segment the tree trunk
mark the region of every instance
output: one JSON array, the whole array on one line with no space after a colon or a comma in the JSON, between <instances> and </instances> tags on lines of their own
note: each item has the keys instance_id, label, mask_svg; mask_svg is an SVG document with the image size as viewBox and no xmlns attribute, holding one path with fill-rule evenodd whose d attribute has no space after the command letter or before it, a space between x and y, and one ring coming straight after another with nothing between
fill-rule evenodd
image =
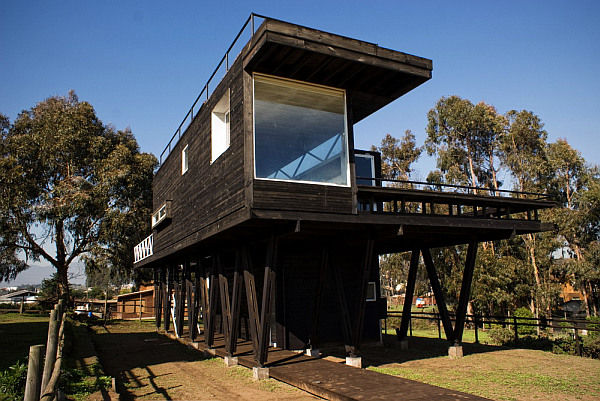
<instances>
[{"instance_id":1,"label":"tree trunk","mask_svg":"<svg viewBox=\"0 0 600 401\"><path fill-rule=\"evenodd\" d=\"M59 299L64 299L66 304L69 305L69 289L68 276L67 251L64 239L64 222L61 220L56 220L55 227L56 232L55 237L57 256L55 266L57 271L59 295Z\"/></svg>"},{"instance_id":2,"label":"tree trunk","mask_svg":"<svg viewBox=\"0 0 600 401\"><path fill-rule=\"evenodd\" d=\"M540 305L536 298L537 298L538 293L541 297L541 281L537 264L535 253L535 236L532 234L527 234L526 236L525 243L527 247L530 261L533 268L536 285L536 292L533 296L532 305L532 311L535 317L539 317L539 309ZM541 302L542 306L545 303Z\"/></svg>"},{"instance_id":3,"label":"tree trunk","mask_svg":"<svg viewBox=\"0 0 600 401\"><path fill-rule=\"evenodd\" d=\"M61 266L56 266L57 274L57 281L59 293L59 299L65 299L67 306L69 303L70 291L68 279L68 267L65 263Z\"/></svg>"}]
</instances>

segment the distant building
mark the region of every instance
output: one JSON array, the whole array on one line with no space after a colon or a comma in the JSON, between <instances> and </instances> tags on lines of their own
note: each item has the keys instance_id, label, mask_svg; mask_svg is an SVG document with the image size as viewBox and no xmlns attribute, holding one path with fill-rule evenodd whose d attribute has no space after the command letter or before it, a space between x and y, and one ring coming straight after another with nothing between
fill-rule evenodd
<instances>
[{"instance_id":1,"label":"distant building","mask_svg":"<svg viewBox=\"0 0 600 401\"><path fill-rule=\"evenodd\" d=\"M140 286L140 291L119 295L117 296L116 313L115 317L119 319L148 318L152 318L155 316L154 309L154 286Z\"/></svg>"},{"instance_id":2,"label":"distant building","mask_svg":"<svg viewBox=\"0 0 600 401\"><path fill-rule=\"evenodd\" d=\"M0 297L0 303L4 303L4 304L8 303L17 305L22 303L31 304L37 302L38 298L37 296L37 292L29 290L19 290L21 291L16 291Z\"/></svg>"}]
</instances>

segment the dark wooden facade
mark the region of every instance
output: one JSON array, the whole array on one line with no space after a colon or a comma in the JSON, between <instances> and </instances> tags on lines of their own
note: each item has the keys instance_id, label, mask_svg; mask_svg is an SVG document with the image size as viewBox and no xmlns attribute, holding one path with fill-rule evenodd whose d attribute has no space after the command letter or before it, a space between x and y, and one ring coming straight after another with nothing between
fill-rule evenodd
<instances>
[{"instance_id":1,"label":"dark wooden facade","mask_svg":"<svg viewBox=\"0 0 600 401\"><path fill-rule=\"evenodd\" d=\"M548 229L539 219L536 210L552 206L551 202L535 199L483 195L460 187L451 192L382 185L379 157L369 186L356 178L353 124L364 118L431 78L432 61L381 47L377 45L267 18L253 35L162 164L154 178L154 207L169 204L168 218L153 230L153 254L137 262L135 266L155 268L157 289L158 321L167 330L172 319L181 335L185 319L192 339L199 335L197 322L202 317L204 338L209 346L216 330L224 333L232 355L235 351L235 340L239 335L253 340L258 366L267 363L266 349L271 341L286 349L318 348L321 342L342 342L353 355L363 340L379 340L379 320L385 316L385 301L379 297L378 254L413 250L413 275L419 255L423 254L439 305L443 300L436 281L435 268L428 260L429 248L471 243L466 267L464 296L467 301L477 243ZM257 73L340 89L345 93L346 143L348 154L348 185L340 185L255 178L253 75ZM211 164L211 112L224 94L229 93L230 117L230 146ZM181 154L187 146L188 170L182 175ZM463 336L457 332L452 339Z\"/></svg>"}]
</instances>

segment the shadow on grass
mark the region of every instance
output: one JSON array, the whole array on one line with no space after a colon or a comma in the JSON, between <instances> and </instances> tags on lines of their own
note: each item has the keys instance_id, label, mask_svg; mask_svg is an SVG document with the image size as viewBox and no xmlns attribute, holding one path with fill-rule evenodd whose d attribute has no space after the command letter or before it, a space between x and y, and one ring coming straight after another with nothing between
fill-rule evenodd
<instances>
[{"instance_id":1,"label":"shadow on grass","mask_svg":"<svg viewBox=\"0 0 600 401\"><path fill-rule=\"evenodd\" d=\"M448 357L448 348L450 344L447 340L443 339L423 337L408 337L408 350L401 350L399 344L395 335L383 335L384 346L379 345L365 345L361 347L360 354L363 359L363 366L378 366L391 363L402 363L414 360L427 359L442 357ZM507 349L506 347L469 343L463 343L463 354L466 355L484 353ZM321 350L324 356L332 356L344 359L346 355L343 347L325 347Z\"/></svg>"},{"instance_id":2,"label":"shadow on grass","mask_svg":"<svg viewBox=\"0 0 600 401\"><path fill-rule=\"evenodd\" d=\"M19 360L26 363L26 359L29 353L29 347L33 345L42 344L45 346L47 342L48 326L48 321L32 321L34 322L0 323L0 348L1 352L0 363L0 371L3 371L14 364Z\"/></svg>"},{"instance_id":3,"label":"shadow on grass","mask_svg":"<svg viewBox=\"0 0 600 401\"><path fill-rule=\"evenodd\" d=\"M143 387L142 379L148 380L151 391L146 396L151 394L165 399L173 399L166 388L158 386L155 381L156 377L151 367L165 363L174 362L190 362L204 359L201 353L189 349L185 346L162 335L150 330L150 326L145 327L138 331L133 327L131 332L119 332L117 326L119 322L102 327L98 326L93 329L92 339L105 372L116 379L117 390L120 394L122 399L127 400L136 398L135 389ZM143 371L133 372L136 368Z\"/></svg>"}]
</instances>

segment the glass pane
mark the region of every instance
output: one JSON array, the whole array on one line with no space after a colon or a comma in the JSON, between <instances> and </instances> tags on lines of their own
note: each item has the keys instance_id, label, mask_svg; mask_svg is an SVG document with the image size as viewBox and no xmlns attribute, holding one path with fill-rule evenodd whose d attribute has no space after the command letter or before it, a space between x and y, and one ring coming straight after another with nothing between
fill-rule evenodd
<instances>
[{"instance_id":1,"label":"glass pane","mask_svg":"<svg viewBox=\"0 0 600 401\"><path fill-rule=\"evenodd\" d=\"M374 158L372 155L364 154L355 154L355 165L356 177L371 178L375 178L374 165ZM375 186L375 180L360 179L356 178L357 185L364 185Z\"/></svg>"},{"instance_id":2,"label":"glass pane","mask_svg":"<svg viewBox=\"0 0 600 401\"><path fill-rule=\"evenodd\" d=\"M255 159L256 177L290 180L332 183L342 185L348 185L348 160L346 147L345 100L343 91L260 76L255 76L254 89Z\"/></svg>"}]
</instances>

